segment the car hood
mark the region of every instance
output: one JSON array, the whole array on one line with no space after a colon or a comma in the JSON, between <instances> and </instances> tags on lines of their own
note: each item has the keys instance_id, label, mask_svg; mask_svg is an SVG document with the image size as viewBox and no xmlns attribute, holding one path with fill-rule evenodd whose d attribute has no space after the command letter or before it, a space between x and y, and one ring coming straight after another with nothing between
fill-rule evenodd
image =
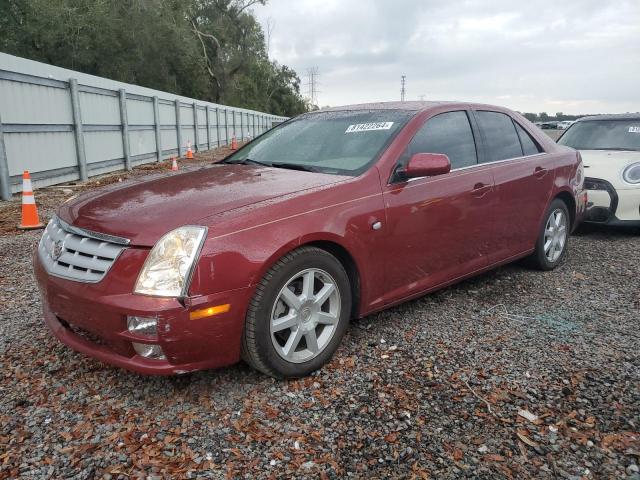
<instances>
[{"instance_id":1,"label":"car hood","mask_svg":"<svg viewBox=\"0 0 640 480\"><path fill-rule=\"evenodd\" d=\"M614 187L621 188L633 188L632 186L622 181L622 172L627 165L640 161L640 152L632 151L598 150L580 150L581 155L585 169L585 176L587 177L603 179L609 181Z\"/></svg>"},{"instance_id":2,"label":"car hood","mask_svg":"<svg viewBox=\"0 0 640 480\"><path fill-rule=\"evenodd\" d=\"M84 194L66 203L59 209L58 214L63 220L74 226L97 232L128 238L132 245L151 246L164 234L180 226L191 224L205 224L199 222L218 214L277 197L344 181L350 177L266 167L221 164L179 174L163 174L142 179L133 179Z\"/></svg>"}]
</instances>

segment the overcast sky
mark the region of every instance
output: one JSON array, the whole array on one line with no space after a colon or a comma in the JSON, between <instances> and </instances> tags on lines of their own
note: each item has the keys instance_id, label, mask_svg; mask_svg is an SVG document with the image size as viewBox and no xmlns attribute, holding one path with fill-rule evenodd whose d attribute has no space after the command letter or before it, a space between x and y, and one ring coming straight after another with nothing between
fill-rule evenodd
<instances>
[{"instance_id":1,"label":"overcast sky","mask_svg":"<svg viewBox=\"0 0 640 480\"><path fill-rule=\"evenodd\" d=\"M480 0L476 1L408 0L269 0L267 6L254 6L254 12L266 31L271 30L269 46L270 57L295 69L301 78L303 94L307 94L307 68L317 66L320 74L318 99L321 106L400 99L400 76L407 75L406 100L460 100L492 103L527 112L614 113L640 110L640 0L560 0L548 1Z\"/></svg>"}]
</instances>

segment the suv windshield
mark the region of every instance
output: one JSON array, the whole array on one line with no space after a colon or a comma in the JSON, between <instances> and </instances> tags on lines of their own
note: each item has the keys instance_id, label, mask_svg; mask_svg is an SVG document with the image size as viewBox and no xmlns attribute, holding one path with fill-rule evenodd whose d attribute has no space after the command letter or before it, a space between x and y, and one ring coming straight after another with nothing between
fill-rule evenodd
<instances>
[{"instance_id":1,"label":"suv windshield","mask_svg":"<svg viewBox=\"0 0 640 480\"><path fill-rule=\"evenodd\" d=\"M390 142L401 128L415 112L392 110L364 110L360 111L335 111L306 114L285 123L267 132L225 160L226 163L249 163L262 164L283 168L291 168L337 174L356 175L364 172Z\"/></svg>"},{"instance_id":2,"label":"suv windshield","mask_svg":"<svg viewBox=\"0 0 640 480\"><path fill-rule=\"evenodd\" d=\"M636 120L591 120L574 123L558 141L559 144L582 150L623 150L640 151L640 119Z\"/></svg>"}]
</instances>

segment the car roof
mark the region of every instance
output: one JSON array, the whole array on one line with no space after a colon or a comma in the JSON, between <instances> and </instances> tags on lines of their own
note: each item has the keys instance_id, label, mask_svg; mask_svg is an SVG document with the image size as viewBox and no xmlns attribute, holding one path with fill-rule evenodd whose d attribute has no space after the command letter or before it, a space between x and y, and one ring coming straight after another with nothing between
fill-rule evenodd
<instances>
[{"instance_id":1,"label":"car roof","mask_svg":"<svg viewBox=\"0 0 640 480\"><path fill-rule=\"evenodd\" d=\"M615 114L595 115L591 116L583 117L577 120L578 122L589 121L615 120L640 120L640 113L625 113L623 114Z\"/></svg>"},{"instance_id":2,"label":"car roof","mask_svg":"<svg viewBox=\"0 0 640 480\"><path fill-rule=\"evenodd\" d=\"M397 102L377 102L347 105L326 108L316 111L319 112L344 111L373 110L387 110L410 111L418 112L428 110L432 108L445 106L469 108L470 107L481 107L499 110L506 110L506 108L492 105L476 104L467 102L455 101L409 101Z\"/></svg>"}]
</instances>

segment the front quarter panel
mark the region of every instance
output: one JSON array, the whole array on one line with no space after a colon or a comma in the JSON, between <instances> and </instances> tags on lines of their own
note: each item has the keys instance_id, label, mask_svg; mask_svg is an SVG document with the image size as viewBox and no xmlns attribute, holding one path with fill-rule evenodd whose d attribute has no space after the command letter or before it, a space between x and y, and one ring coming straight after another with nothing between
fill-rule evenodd
<instances>
[{"instance_id":1,"label":"front quarter panel","mask_svg":"<svg viewBox=\"0 0 640 480\"><path fill-rule=\"evenodd\" d=\"M189 296L198 297L255 286L273 264L286 253L302 245L317 242L329 242L338 245L348 252L356 264L361 285L360 311L370 311L376 303L381 301L384 275L383 248L384 229L376 231L372 229L373 222L384 221L384 209L379 177L376 169L372 169L361 176L336 184L293 195L286 198L274 199L210 218L209 233L193 276Z\"/></svg>"}]
</instances>

